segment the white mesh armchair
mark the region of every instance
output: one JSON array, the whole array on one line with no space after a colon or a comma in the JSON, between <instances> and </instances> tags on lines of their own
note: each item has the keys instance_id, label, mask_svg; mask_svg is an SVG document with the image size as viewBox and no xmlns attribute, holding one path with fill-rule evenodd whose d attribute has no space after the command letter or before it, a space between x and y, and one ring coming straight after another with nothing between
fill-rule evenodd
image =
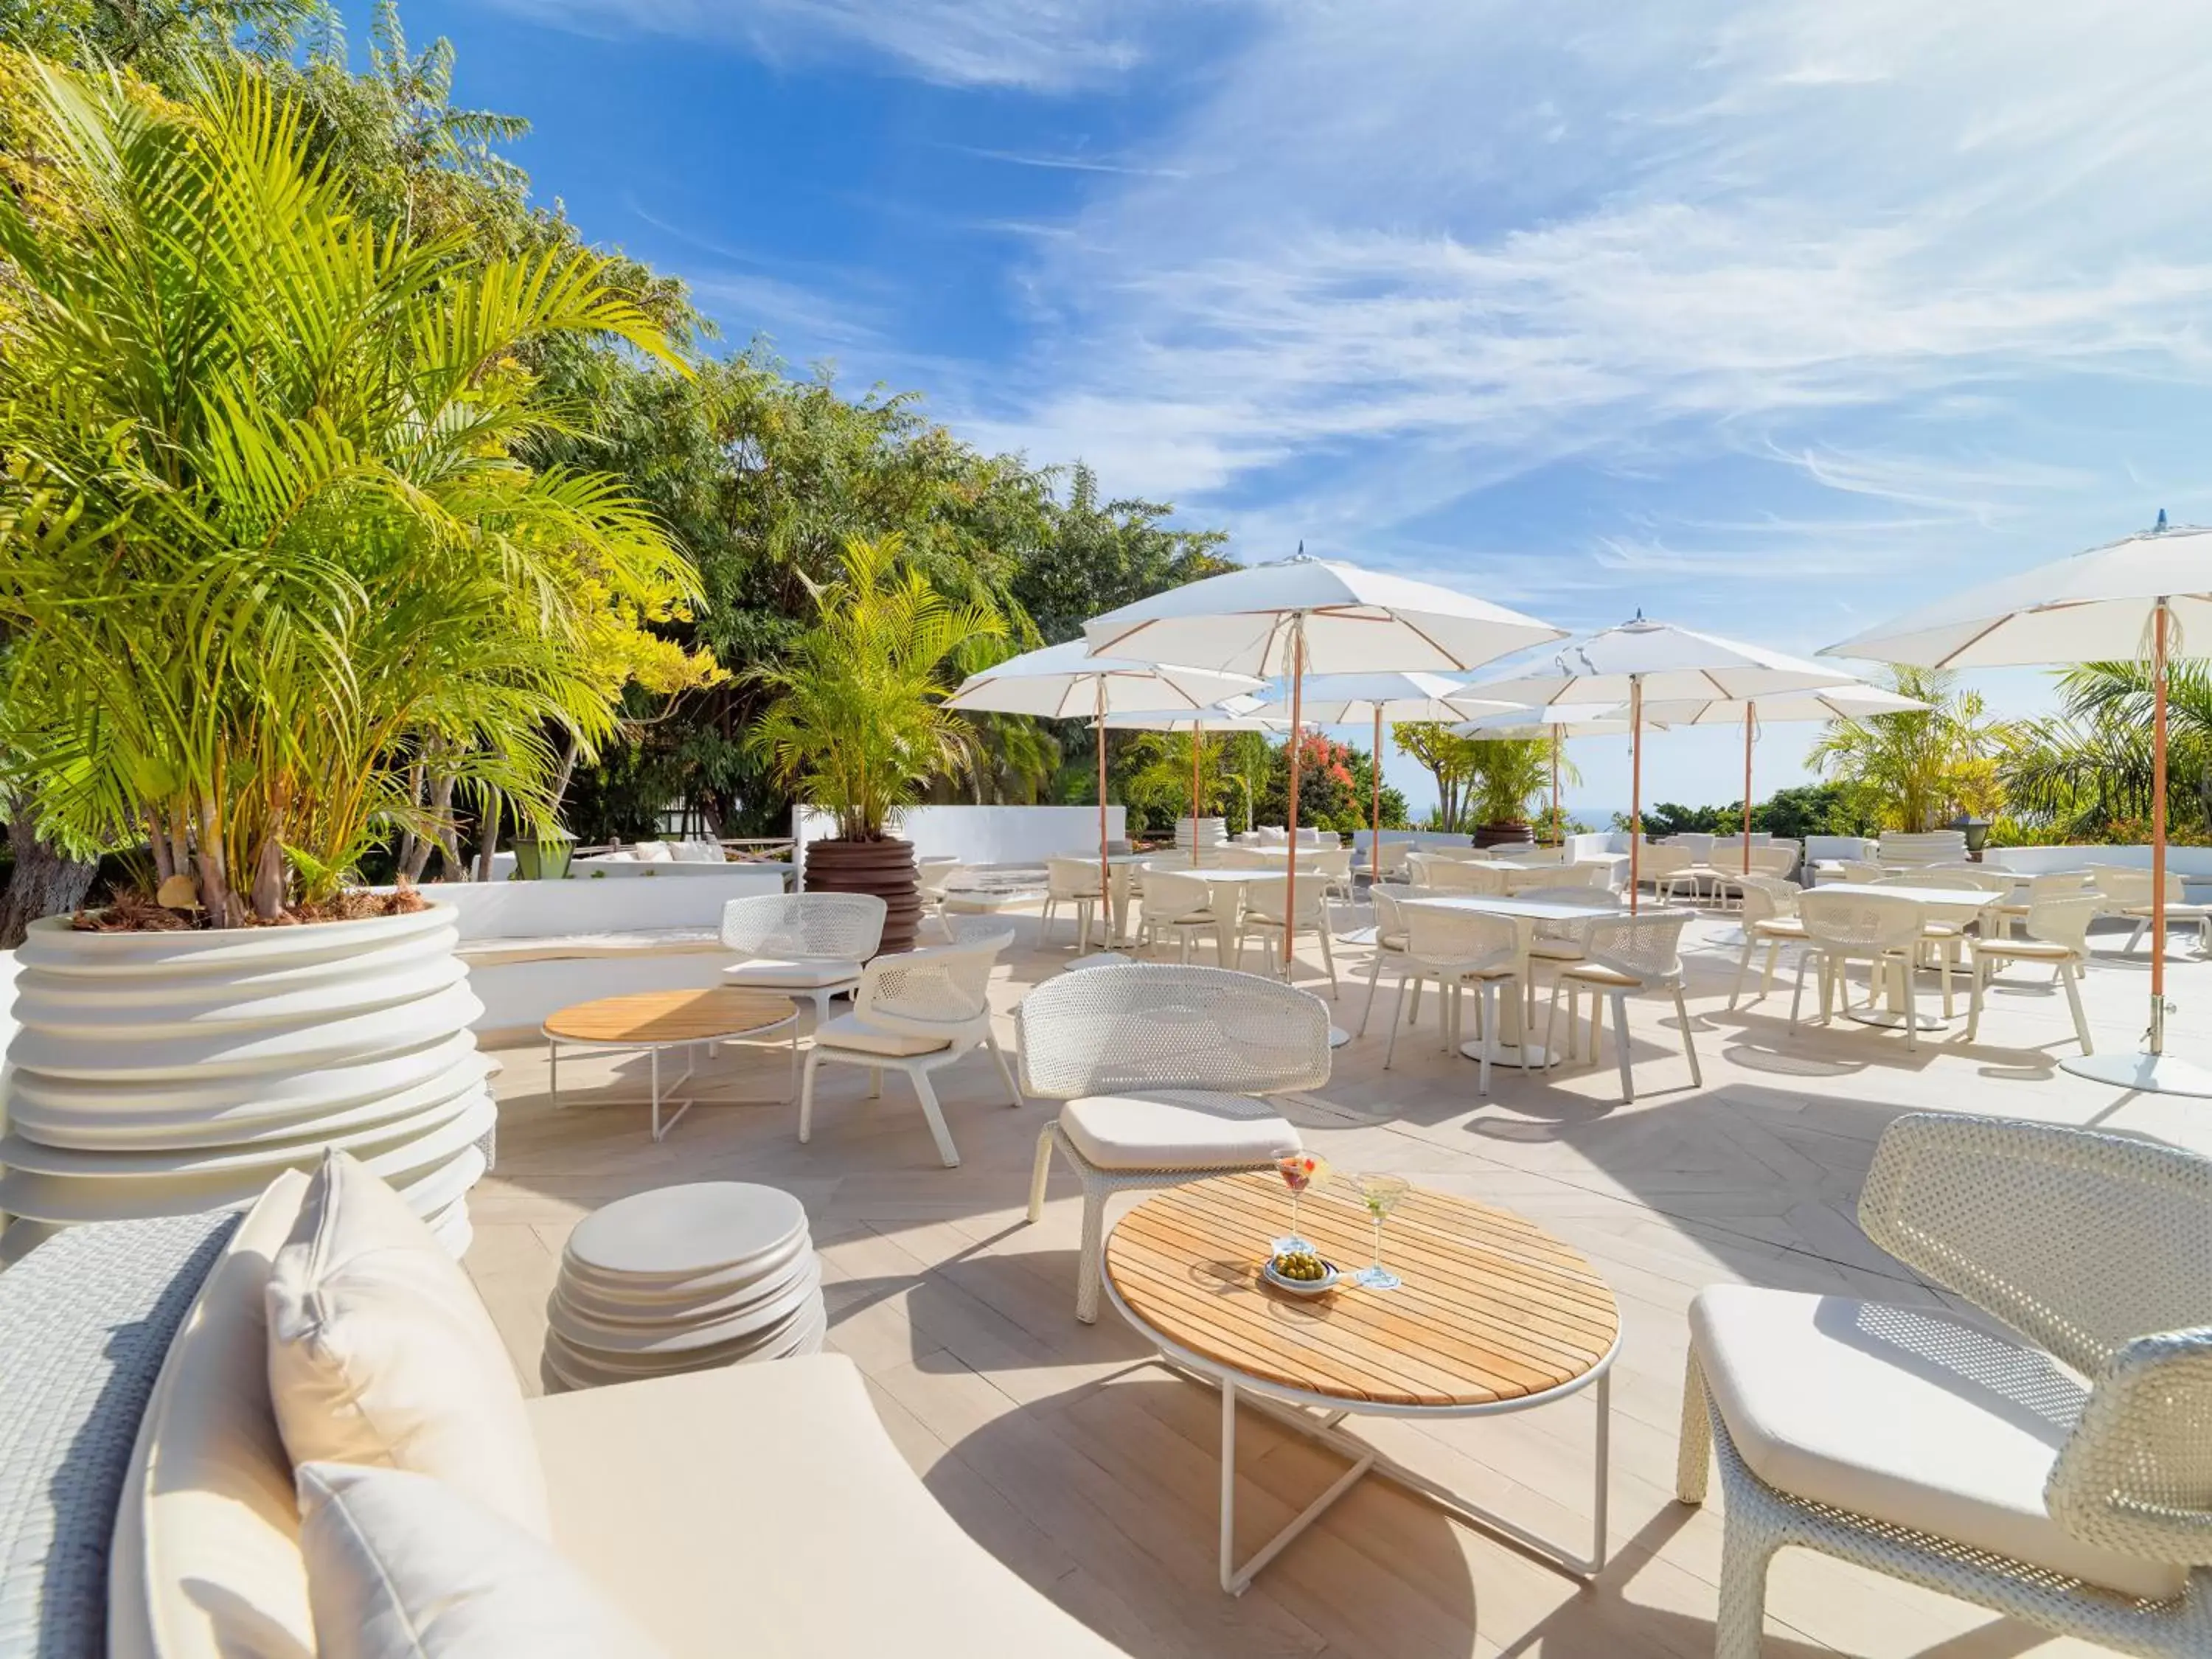
<instances>
[{"instance_id":1,"label":"white mesh armchair","mask_svg":"<svg viewBox=\"0 0 2212 1659\"><path fill-rule=\"evenodd\" d=\"M2097 895L2078 892L2070 896L2045 899L2030 905L2026 916L2024 939L2003 935L1971 939L1972 986L1966 1041L1977 1040L1988 981L1997 969L2023 962L2049 965L2064 990L2075 1033L2083 1054L2094 1052L2080 994L2080 978L2091 957L2087 932L2103 908Z\"/></svg>"},{"instance_id":2,"label":"white mesh armchair","mask_svg":"<svg viewBox=\"0 0 2212 1659\"><path fill-rule=\"evenodd\" d=\"M1209 933L1214 940L1217 966L1228 966L1229 939L1232 917L1217 907L1216 891L1202 874L1174 868L1163 862L1143 866L1146 885L1141 906L1139 946L1145 949L1167 933L1176 937L1182 962L1188 963L1194 933Z\"/></svg>"},{"instance_id":3,"label":"white mesh armchair","mask_svg":"<svg viewBox=\"0 0 2212 1659\"><path fill-rule=\"evenodd\" d=\"M1753 957L1762 944L1767 948L1759 1000L1771 993L1779 952L1784 945L1806 942L1807 934L1796 912L1802 890L1793 882L1754 873L1748 876L1739 874L1735 879L1741 896L1743 945L1728 1006L1732 1011L1736 1007Z\"/></svg>"},{"instance_id":4,"label":"white mesh armchair","mask_svg":"<svg viewBox=\"0 0 2212 1659\"><path fill-rule=\"evenodd\" d=\"M2139 1656L2212 1653L2212 1160L2156 1143L2051 1126L1934 1114L1901 1116L1882 1134L1858 1207L1870 1240L2000 1328L1941 1311L1735 1285L1708 1287L1692 1303L1676 1491L1683 1503L1702 1503L1716 1453L1726 1504L1715 1649L1717 1659L1757 1659L1770 1560L1783 1547L1814 1549L2056 1632Z\"/></svg>"},{"instance_id":5,"label":"white mesh armchair","mask_svg":"<svg viewBox=\"0 0 2212 1659\"><path fill-rule=\"evenodd\" d=\"M1914 1002L1913 975L1925 925L1922 906L1900 897L1885 898L1866 884L1848 882L1808 890L1799 899L1798 916L1805 934L1791 1006L1791 1024L1799 1020L1807 968L1817 966L1820 1023L1826 1024L1838 997L1849 1009L1848 965L1856 960L1868 963L1869 1002L1886 976L1904 1013L1907 1050L1916 1049L1919 1019Z\"/></svg>"},{"instance_id":6,"label":"white mesh armchair","mask_svg":"<svg viewBox=\"0 0 2212 1659\"><path fill-rule=\"evenodd\" d=\"M1267 877L1243 883L1243 907L1235 928L1234 958L1238 968L1243 963L1247 936L1257 935L1273 971L1286 979L1290 975L1280 942L1286 927L1294 939L1301 933L1316 936L1330 982L1330 996L1336 997L1339 988L1324 890L1320 879L1299 879L1292 898L1289 879Z\"/></svg>"},{"instance_id":7,"label":"white mesh armchair","mask_svg":"<svg viewBox=\"0 0 2212 1659\"><path fill-rule=\"evenodd\" d=\"M744 958L722 970L726 984L784 994L812 1004L817 1028L827 1018L830 1000L858 988L865 964L878 949L887 908L884 900L872 895L812 892L736 898L725 904L721 925L722 943Z\"/></svg>"},{"instance_id":8,"label":"white mesh armchair","mask_svg":"<svg viewBox=\"0 0 2212 1659\"><path fill-rule=\"evenodd\" d=\"M872 1070L870 1098L879 1097L882 1069L900 1070L911 1080L943 1164L956 1168L961 1161L928 1074L960 1059L979 1045L988 1048L1017 1108L1024 1102L993 1031L988 988L993 967L1014 933L1006 928L975 940L877 957L864 971L852 1012L820 1024L806 1058L800 1097L799 1138L803 1144L811 1139L817 1073L824 1062L865 1066Z\"/></svg>"},{"instance_id":9,"label":"white mesh armchair","mask_svg":"<svg viewBox=\"0 0 2212 1659\"><path fill-rule=\"evenodd\" d=\"M1609 1000L1613 1008L1614 1044L1624 1103L1635 1100L1632 1061L1626 1006L1630 994L1658 990L1672 996L1693 1088L1702 1088L1702 1077L1684 991L1685 977L1680 953L1680 938L1690 918L1676 915L1617 916L1593 921L1584 928L1583 960L1563 963L1558 970L1547 1018L1546 1047L1549 1049L1563 990L1568 1003L1570 1058L1574 1051L1577 1025L1577 994L1583 988L1592 993L1590 1060L1596 1060L1601 1002Z\"/></svg>"},{"instance_id":10,"label":"white mesh armchair","mask_svg":"<svg viewBox=\"0 0 2212 1659\"><path fill-rule=\"evenodd\" d=\"M1417 988L1425 979L1437 981L1443 1047L1448 1050L1461 1042L1462 992L1472 986L1479 996L1478 1034L1480 1037L1478 1094L1488 1094L1492 1054L1498 1044L1499 992L1517 998L1527 969L1516 923L1507 917L1426 903L1411 903L1401 907L1407 942L1396 963L1401 978L1401 994L1408 981ZM1394 1018L1385 1054L1385 1070L1393 1064L1399 1021ZM1528 1069L1526 1043L1521 1048L1522 1068Z\"/></svg>"},{"instance_id":11,"label":"white mesh armchair","mask_svg":"<svg viewBox=\"0 0 2212 1659\"><path fill-rule=\"evenodd\" d=\"M1319 998L1280 982L1227 969L1131 963L1060 976L1033 989L1016 1010L1023 1084L1030 1093L1064 1103L1037 1144L1028 1216L1039 1220L1054 1148L1082 1180L1084 1198L1076 1316L1085 1323L1097 1316L1105 1200L1114 1192L1173 1186L1214 1174L1266 1167L1301 1146L1295 1127L1257 1097L1322 1087L1330 1077L1329 1017Z\"/></svg>"},{"instance_id":12,"label":"white mesh armchair","mask_svg":"<svg viewBox=\"0 0 2212 1659\"><path fill-rule=\"evenodd\" d=\"M1071 905L1076 912L1078 935L1075 949L1088 950L1093 916L1105 906L1097 860L1054 856L1047 859L1048 885L1041 922L1041 937L1048 939L1055 914L1060 905Z\"/></svg>"}]
</instances>

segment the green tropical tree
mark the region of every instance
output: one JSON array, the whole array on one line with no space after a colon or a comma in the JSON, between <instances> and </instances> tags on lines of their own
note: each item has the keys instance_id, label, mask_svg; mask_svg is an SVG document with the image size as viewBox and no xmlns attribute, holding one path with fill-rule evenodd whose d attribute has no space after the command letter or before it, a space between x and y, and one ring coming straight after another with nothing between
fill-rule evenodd
<instances>
[{"instance_id":1,"label":"green tropical tree","mask_svg":"<svg viewBox=\"0 0 2212 1659\"><path fill-rule=\"evenodd\" d=\"M519 356L561 336L612 338L673 364L659 329L591 256L564 248L479 259L453 239L410 240L365 222L336 176L310 161L300 106L245 68L209 73L185 102L171 102L115 73L75 75L13 55L0 68L30 83L46 192L35 201L0 191L0 625L11 637L0 690L0 745L32 789L43 831L81 848L148 842L158 878L190 877L209 921L228 926L330 899L371 843L398 828L442 835L409 786L431 760L461 787L544 824L562 734L594 746L613 732L616 700L657 626L677 621L695 583L687 564L640 504L604 474L525 465L520 453L563 419Z\"/></svg>"},{"instance_id":2,"label":"green tropical tree","mask_svg":"<svg viewBox=\"0 0 2212 1659\"><path fill-rule=\"evenodd\" d=\"M1504 824L1525 821L1532 801L1549 786L1553 747L1547 739L1481 739L1476 743L1472 809L1477 823Z\"/></svg>"},{"instance_id":3,"label":"green tropical tree","mask_svg":"<svg viewBox=\"0 0 2212 1659\"><path fill-rule=\"evenodd\" d=\"M1986 803L1989 776L1986 764L2008 741L2008 729L1988 718L1981 695L1958 688L1954 674L1902 665L1887 673L1889 690L1931 705L1927 710L1831 721L1807 757L1814 771L1857 787L1880 812L1885 827L1922 833L1941 826L1960 807L1963 794L1973 791L1978 804Z\"/></svg>"},{"instance_id":4,"label":"green tropical tree","mask_svg":"<svg viewBox=\"0 0 2212 1659\"><path fill-rule=\"evenodd\" d=\"M820 805L835 814L839 839L880 841L899 809L916 803L933 778L969 771L975 755L972 728L941 704L955 685L951 666L964 641L1003 634L1005 621L986 603L948 599L907 556L902 537L895 532L874 538L850 538L841 550L842 574L826 583L808 583L817 618L781 662L757 665L746 677L772 698L744 744L799 799Z\"/></svg>"},{"instance_id":5,"label":"green tropical tree","mask_svg":"<svg viewBox=\"0 0 2212 1659\"><path fill-rule=\"evenodd\" d=\"M2081 665L2059 675L2060 714L2021 724L1997 759L1996 769L2010 805L2034 826L2072 838L2104 839L2148 822L2154 794L2153 689L2148 665L2134 661ZM2168 677L2168 811L2172 828L2183 833L2212 829L2212 669L2201 659L2172 663Z\"/></svg>"}]
</instances>

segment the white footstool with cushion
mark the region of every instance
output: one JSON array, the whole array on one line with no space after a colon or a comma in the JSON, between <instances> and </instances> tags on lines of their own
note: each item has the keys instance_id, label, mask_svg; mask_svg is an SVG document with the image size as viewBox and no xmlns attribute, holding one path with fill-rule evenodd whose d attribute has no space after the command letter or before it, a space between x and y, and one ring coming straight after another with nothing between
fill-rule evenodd
<instances>
[{"instance_id":1,"label":"white footstool with cushion","mask_svg":"<svg viewBox=\"0 0 2212 1659\"><path fill-rule=\"evenodd\" d=\"M1083 1181L1085 1199L1077 1306L1078 1319L1095 1322L1098 1304L1106 1198L1113 1192L1167 1187L1217 1174L1266 1167L1301 1146L1296 1128L1257 1096L1322 1086L1330 1076L1329 1018L1320 998L1279 982L1219 969L1131 963L1060 975L1033 990L1016 1011L1024 1091L1065 1102L1057 1121L1039 1138L1028 1219L1040 1219L1054 1146Z\"/></svg>"}]
</instances>

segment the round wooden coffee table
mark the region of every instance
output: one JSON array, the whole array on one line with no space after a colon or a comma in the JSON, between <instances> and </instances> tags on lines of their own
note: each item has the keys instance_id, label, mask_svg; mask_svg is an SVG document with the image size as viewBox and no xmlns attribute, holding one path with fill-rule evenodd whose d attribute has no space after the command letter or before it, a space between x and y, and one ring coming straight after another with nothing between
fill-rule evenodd
<instances>
[{"instance_id":1,"label":"round wooden coffee table","mask_svg":"<svg viewBox=\"0 0 2212 1659\"><path fill-rule=\"evenodd\" d=\"M663 1121L664 1093L659 1056L665 1048L687 1048L686 1070L668 1083L679 1086L694 1075L697 1045L757 1037L788 1027L795 1069L798 1048L797 1006L786 995L728 987L638 993L601 999L563 1008L549 1018L540 1029L549 1042L550 1089L555 1108L558 1107L558 1058L561 1047L647 1051L650 1057L651 1138L658 1142L695 1103L690 1098L675 1102L676 1110Z\"/></svg>"},{"instance_id":2,"label":"round wooden coffee table","mask_svg":"<svg viewBox=\"0 0 2212 1659\"><path fill-rule=\"evenodd\" d=\"M1388 1218L1382 1260L1403 1281L1395 1291L1368 1291L1350 1279L1372 1256L1372 1222L1352 1193L1309 1192L1300 1206L1299 1230L1345 1276L1328 1294L1304 1297L1267 1285L1258 1271L1288 1218L1286 1192L1271 1172L1201 1180L1147 1199L1115 1224L1104 1250L1105 1286L1115 1306L1172 1366L1218 1384L1222 1395L1219 1571L1224 1590L1240 1595L1260 1571L1364 1474L1376 1472L1584 1579L1601 1570L1607 1558L1610 1368L1619 1348L1620 1319L1613 1291L1577 1251L1512 1212L1414 1188ZM1346 1416L1466 1417L1525 1411L1595 1386L1595 1515L1592 1553L1579 1558L1389 1459L1338 1426ZM1351 1468L1240 1567L1234 1558L1237 1406L1240 1398L1353 1459Z\"/></svg>"}]
</instances>

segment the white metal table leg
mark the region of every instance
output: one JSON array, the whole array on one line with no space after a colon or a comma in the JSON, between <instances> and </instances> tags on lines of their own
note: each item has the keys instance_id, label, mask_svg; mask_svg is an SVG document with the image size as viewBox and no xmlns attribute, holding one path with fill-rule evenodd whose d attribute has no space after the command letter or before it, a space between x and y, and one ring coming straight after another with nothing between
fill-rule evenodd
<instances>
[{"instance_id":1,"label":"white metal table leg","mask_svg":"<svg viewBox=\"0 0 2212 1659\"><path fill-rule=\"evenodd\" d=\"M1328 1487L1261 1547L1239 1569L1235 1564L1236 1419L1238 1393L1233 1382L1222 1381L1221 1489L1218 1564L1222 1589L1230 1595L1242 1595L1261 1570L1314 1522L1376 1463L1376 1454L1367 1450ZM1308 1432L1328 1433L1345 1413L1336 1413Z\"/></svg>"}]
</instances>

